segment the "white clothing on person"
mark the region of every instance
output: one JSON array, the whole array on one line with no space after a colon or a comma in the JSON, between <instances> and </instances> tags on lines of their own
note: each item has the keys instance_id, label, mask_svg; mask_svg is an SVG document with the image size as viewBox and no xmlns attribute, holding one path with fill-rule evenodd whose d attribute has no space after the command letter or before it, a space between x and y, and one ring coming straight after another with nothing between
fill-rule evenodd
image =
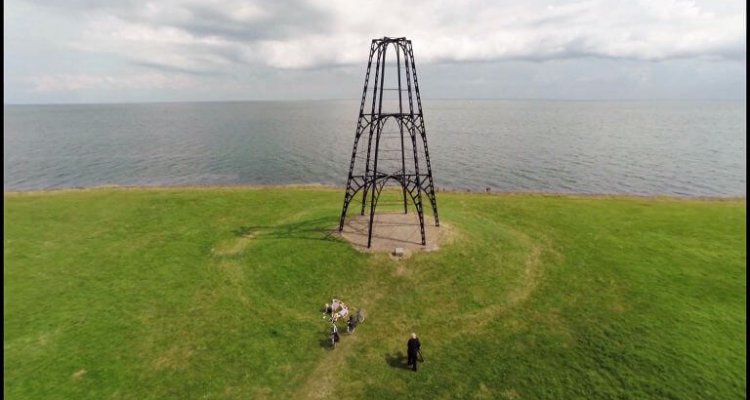
<instances>
[{"instance_id":1,"label":"white clothing on person","mask_svg":"<svg viewBox=\"0 0 750 400\"><path fill-rule=\"evenodd\" d=\"M342 307L341 311L340 311L337 313L336 313L339 318L342 317L344 317L348 315L348 308L346 307Z\"/></svg>"}]
</instances>

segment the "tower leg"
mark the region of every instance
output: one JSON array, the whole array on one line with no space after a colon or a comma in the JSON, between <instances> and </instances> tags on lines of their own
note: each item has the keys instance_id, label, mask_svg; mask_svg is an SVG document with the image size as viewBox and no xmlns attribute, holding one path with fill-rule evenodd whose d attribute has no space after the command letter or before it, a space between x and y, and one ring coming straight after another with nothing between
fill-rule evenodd
<instances>
[{"instance_id":1,"label":"tower leg","mask_svg":"<svg viewBox=\"0 0 750 400\"><path fill-rule=\"evenodd\" d=\"M372 182L371 192L370 209L370 213L368 229L368 243L367 247L370 248L371 247L373 226L374 224L374 218L377 200L376 199L376 195L379 196L379 192L377 188L375 178ZM376 147L374 159L374 171L377 171L378 154L378 150L380 138L380 131L378 131L376 137Z\"/></svg>"},{"instance_id":2,"label":"tower leg","mask_svg":"<svg viewBox=\"0 0 750 400\"><path fill-rule=\"evenodd\" d=\"M363 125L363 121L367 121L364 117L364 108L371 69L372 59L378 46L373 42L370 50L364 84L363 92L361 100L357 128L350 164L348 177L346 186L346 190L340 219L339 230L341 232L344 226L346 214L350 203L359 188L353 188L354 179L353 175L356 158L358 142L362 134ZM366 185L366 178L364 182Z\"/></svg>"},{"instance_id":3,"label":"tower leg","mask_svg":"<svg viewBox=\"0 0 750 400\"><path fill-rule=\"evenodd\" d=\"M402 159L401 180L403 198L404 210L404 214L408 214L408 209L406 188L407 184L406 179L405 156L403 123L403 119L399 117L398 122L400 134ZM397 61L396 66L397 64L398 86L399 114L402 115L403 113L402 95L401 74L400 46L396 45L395 48Z\"/></svg>"},{"instance_id":4,"label":"tower leg","mask_svg":"<svg viewBox=\"0 0 750 400\"><path fill-rule=\"evenodd\" d=\"M382 81L384 77L381 73L381 69L384 69L384 63L385 49L381 46L377 46L377 56L375 72L375 78L373 88L372 104L370 118L368 144L365 166L364 188L362 200L362 205L360 215L364 215L366 205L368 190L372 189L373 185L369 183L375 180L370 178L370 171L371 149L373 134L379 121L375 116L376 99L377 99L378 90L380 87L381 99L382 103ZM363 94L363 104L367 93L366 88ZM372 51L368 69L372 62ZM373 168L373 174L375 171Z\"/></svg>"},{"instance_id":5,"label":"tower leg","mask_svg":"<svg viewBox=\"0 0 750 400\"><path fill-rule=\"evenodd\" d=\"M422 189L421 184L419 170L418 156L416 144L416 132L413 131L417 128L412 126L412 130L410 134L413 150L413 155L415 166L415 188L417 192L414 197L414 201L420 225L421 243L422 245L426 245L426 240L424 224L424 218L422 201L421 194Z\"/></svg>"}]
</instances>

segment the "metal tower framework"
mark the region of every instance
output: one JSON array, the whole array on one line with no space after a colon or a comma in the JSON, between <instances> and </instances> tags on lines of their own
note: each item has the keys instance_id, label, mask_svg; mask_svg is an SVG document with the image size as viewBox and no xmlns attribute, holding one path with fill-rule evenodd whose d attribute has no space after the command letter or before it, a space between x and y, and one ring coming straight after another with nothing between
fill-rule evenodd
<instances>
[{"instance_id":1,"label":"metal tower framework","mask_svg":"<svg viewBox=\"0 0 750 400\"><path fill-rule=\"evenodd\" d=\"M339 231L343 230L347 211L351 203L360 191L362 200L360 214L364 215L369 202L368 249L371 245L375 212L382 190L388 181L396 181L402 187L404 214L408 213L408 201L414 205L419 219L422 246L426 244L422 198L424 193L431 205L436 226L440 226L438 212L419 89L411 41L403 37L399 38L384 37L372 40L352 154L340 220ZM390 46L395 50L395 66L397 77L397 87L385 89L386 67L386 56ZM381 140L384 136L384 125L396 123L398 131L392 135L400 139L400 150L396 139L396 149L381 149ZM383 112L383 91L398 91L398 112ZM365 112L369 81L374 60L375 74L372 89L370 93L371 103L369 112ZM367 145L366 158L358 154L358 147L363 136ZM388 160L397 167L389 171L384 170L383 163ZM404 110L404 96L408 102L408 108ZM406 87L402 87L402 74L405 78ZM392 75L394 69L392 63L388 68ZM407 155L411 158L407 164Z\"/></svg>"}]
</instances>

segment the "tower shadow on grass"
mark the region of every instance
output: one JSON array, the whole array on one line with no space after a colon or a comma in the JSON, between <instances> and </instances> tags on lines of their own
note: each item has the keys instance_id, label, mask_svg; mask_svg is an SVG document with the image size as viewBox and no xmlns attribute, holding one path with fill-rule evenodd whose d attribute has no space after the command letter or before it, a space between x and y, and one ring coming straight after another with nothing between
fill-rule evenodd
<instances>
[{"instance_id":1,"label":"tower shadow on grass","mask_svg":"<svg viewBox=\"0 0 750 400\"><path fill-rule=\"evenodd\" d=\"M405 369L410 369L407 365L407 357L401 352L397 352L393 354L385 354L385 360L392 368Z\"/></svg>"},{"instance_id":2,"label":"tower shadow on grass","mask_svg":"<svg viewBox=\"0 0 750 400\"><path fill-rule=\"evenodd\" d=\"M244 225L232 230L233 234L238 237L252 236L255 240L262 239L276 239L319 240L337 242L343 241L335 236L331 227L335 221L333 221L329 218L316 218L297 222L275 225Z\"/></svg>"}]
</instances>

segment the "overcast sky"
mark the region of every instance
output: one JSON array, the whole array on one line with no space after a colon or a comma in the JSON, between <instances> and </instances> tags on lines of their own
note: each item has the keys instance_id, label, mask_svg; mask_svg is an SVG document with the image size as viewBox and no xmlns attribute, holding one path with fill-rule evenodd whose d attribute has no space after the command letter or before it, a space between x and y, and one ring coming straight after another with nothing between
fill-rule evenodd
<instances>
[{"instance_id":1,"label":"overcast sky","mask_svg":"<svg viewBox=\"0 0 750 400\"><path fill-rule=\"evenodd\" d=\"M19 103L333 99L359 98L371 39L384 36L405 36L412 41L423 99L746 99L746 8L744 0L548 1L482 1L228 0L4 0L4 103Z\"/></svg>"}]
</instances>

